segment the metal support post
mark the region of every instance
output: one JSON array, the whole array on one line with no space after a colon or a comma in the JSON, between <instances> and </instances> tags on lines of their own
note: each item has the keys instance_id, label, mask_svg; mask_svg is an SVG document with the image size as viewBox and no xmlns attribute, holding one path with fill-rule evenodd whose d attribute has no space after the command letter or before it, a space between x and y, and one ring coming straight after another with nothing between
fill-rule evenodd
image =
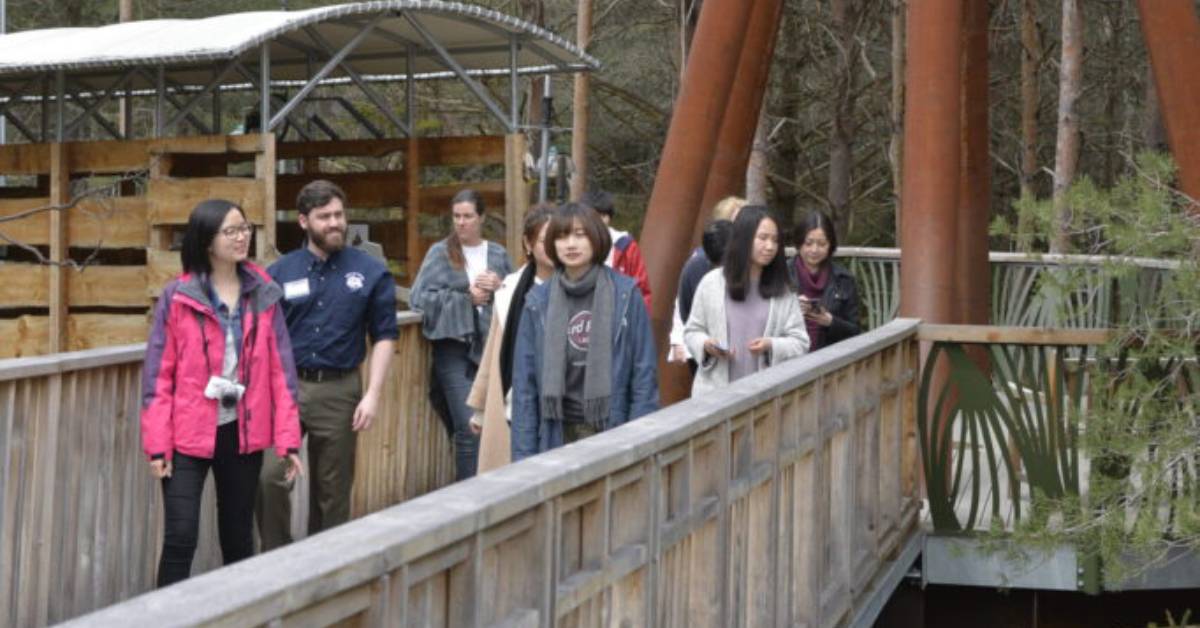
<instances>
[{"instance_id":1,"label":"metal support post","mask_svg":"<svg viewBox=\"0 0 1200 628\"><path fill-rule=\"evenodd\" d=\"M270 70L270 41L265 41L260 48L260 62L259 66L260 74L259 80L260 94L260 115L259 132L266 134L274 126L268 123L271 119Z\"/></svg>"},{"instance_id":2,"label":"metal support post","mask_svg":"<svg viewBox=\"0 0 1200 628\"><path fill-rule=\"evenodd\" d=\"M416 121L416 93L415 74L414 67L416 59L416 53L415 46L409 45L406 49L406 81L405 88L406 110L405 115L410 137L416 137L416 129L415 125Z\"/></svg>"},{"instance_id":3,"label":"metal support post","mask_svg":"<svg viewBox=\"0 0 1200 628\"><path fill-rule=\"evenodd\" d=\"M722 199L731 195L740 195L744 189L746 170L765 93L784 4L784 0L753 0L747 31L738 62L738 67L722 120L717 142L692 234L692 241L697 243L714 205Z\"/></svg>"},{"instance_id":4,"label":"metal support post","mask_svg":"<svg viewBox=\"0 0 1200 628\"><path fill-rule=\"evenodd\" d=\"M652 320L658 356L664 355L673 312L679 273L691 249L690 237L679 237L680 224L687 229L695 223L720 130L717 120L722 120L733 85L750 15L744 0L706 0L703 4L658 168L641 234L641 243L654 297L652 301Z\"/></svg>"},{"instance_id":5,"label":"metal support post","mask_svg":"<svg viewBox=\"0 0 1200 628\"><path fill-rule=\"evenodd\" d=\"M921 87L910 89L905 107L901 235L901 272L900 314L930 323L953 323L957 317L955 272L959 267L955 262L958 227L961 144L961 108L962 82L961 68L963 0L926 0L909 4L907 85Z\"/></svg>"},{"instance_id":6,"label":"metal support post","mask_svg":"<svg viewBox=\"0 0 1200 628\"><path fill-rule=\"evenodd\" d=\"M518 71L518 65L519 43L516 35L511 35L509 45L509 88L511 120L511 128L515 130L520 127L519 112L519 101L520 83Z\"/></svg>"},{"instance_id":7,"label":"metal support post","mask_svg":"<svg viewBox=\"0 0 1200 628\"><path fill-rule=\"evenodd\" d=\"M156 70L155 83L155 100L154 137L162 137L165 130L165 100L166 96L165 73L165 66L159 65Z\"/></svg>"},{"instance_id":8,"label":"metal support post","mask_svg":"<svg viewBox=\"0 0 1200 628\"><path fill-rule=\"evenodd\" d=\"M57 70L55 74L56 106L55 135L57 143L65 141L66 126L65 125L65 110L66 104L65 100L66 84L65 70Z\"/></svg>"},{"instance_id":9,"label":"metal support post","mask_svg":"<svg viewBox=\"0 0 1200 628\"><path fill-rule=\"evenodd\" d=\"M545 75L544 80L542 121L539 166L539 185L538 196L539 202L545 202L547 197L549 161L549 146L551 137L550 128L553 101L550 75Z\"/></svg>"},{"instance_id":10,"label":"metal support post","mask_svg":"<svg viewBox=\"0 0 1200 628\"><path fill-rule=\"evenodd\" d=\"M1138 0L1138 10L1170 147L1179 170L1178 178L1183 192L1193 199L1192 212L1200 216L1200 181L1200 67L1196 63L1200 50L1200 21L1193 0Z\"/></svg>"}]
</instances>

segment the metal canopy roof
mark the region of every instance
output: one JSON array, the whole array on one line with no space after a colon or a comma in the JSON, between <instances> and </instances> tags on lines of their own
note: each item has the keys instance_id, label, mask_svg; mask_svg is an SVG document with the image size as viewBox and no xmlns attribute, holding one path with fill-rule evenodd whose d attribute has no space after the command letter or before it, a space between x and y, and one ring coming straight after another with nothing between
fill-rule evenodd
<instances>
[{"instance_id":1,"label":"metal canopy roof","mask_svg":"<svg viewBox=\"0 0 1200 628\"><path fill-rule=\"evenodd\" d=\"M455 71L447 56L468 74L519 73L589 70L599 68L599 62L559 36L506 14L464 3L433 0L393 0L355 3L297 11L247 12L193 20L147 20L98 27L45 29L0 35L0 85L14 90L40 75L62 71L73 79L120 75L132 69L152 70L162 66L170 85L210 84L215 72L233 60L257 63L263 42L268 43L271 81L308 81L336 53L346 52L343 62L362 76L420 77L443 76ZM123 82L126 89L154 88L151 72L134 72ZM245 77L237 72L225 72L219 84L244 83ZM321 80L349 76L343 65L336 65Z\"/></svg>"}]
</instances>

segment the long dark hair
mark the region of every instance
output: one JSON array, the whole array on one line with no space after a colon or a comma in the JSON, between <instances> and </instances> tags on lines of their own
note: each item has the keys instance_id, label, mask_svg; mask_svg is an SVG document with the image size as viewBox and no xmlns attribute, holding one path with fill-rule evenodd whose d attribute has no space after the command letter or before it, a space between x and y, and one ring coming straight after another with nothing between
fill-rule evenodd
<instances>
[{"instance_id":1,"label":"long dark hair","mask_svg":"<svg viewBox=\"0 0 1200 628\"><path fill-rule=\"evenodd\" d=\"M229 212L236 210L245 217L243 210L232 202L221 199L211 199L200 202L191 212L183 239L180 255L184 273L210 274L212 270L209 255L209 250L221 226Z\"/></svg>"},{"instance_id":2,"label":"long dark hair","mask_svg":"<svg viewBox=\"0 0 1200 628\"><path fill-rule=\"evenodd\" d=\"M741 209L734 223L724 258L723 270L729 296L736 301L744 301L750 281L751 258L756 233L762 220L772 220L778 229L780 223L767 207L748 205ZM759 284L759 293L765 300L786 294L791 288L791 282L787 269L783 248L780 244L775 256L767 266L763 268Z\"/></svg>"},{"instance_id":3,"label":"long dark hair","mask_svg":"<svg viewBox=\"0 0 1200 628\"><path fill-rule=\"evenodd\" d=\"M500 353L502 392L506 395L511 388L513 356L518 328L527 293L536 285L536 262L533 254L531 250L526 254L527 263L514 290L506 317ZM543 204L534 208L526 215L523 226L523 241L535 240L543 226L552 219L555 210L552 206Z\"/></svg>"},{"instance_id":4,"label":"long dark hair","mask_svg":"<svg viewBox=\"0 0 1200 628\"><path fill-rule=\"evenodd\" d=\"M835 227L831 219L824 213L818 210L811 210L798 226L796 232L798 236L796 243L797 248L801 247L811 231L819 228L824 232L829 245L828 257L821 263L822 267L831 264L838 245L838 241ZM802 263L798 254L797 263Z\"/></svg>"},{"instance_id":5,"label":"long dark hair","mask_svg":"<svg viewBox=\"0 0 1200 628\"><path fill-rule=\"evenodd\" d=\"M462 270L465 266L466 262L461 243L456 231L452 228L451 233L446 239L447 252L451 267L457 270ZM486 210L482 194L472 189L468 188L459 191L451 200L451 209L456 204L465 202L470 203L474 206L476 215L483 216Z\"/></svg>"}]
</instances>

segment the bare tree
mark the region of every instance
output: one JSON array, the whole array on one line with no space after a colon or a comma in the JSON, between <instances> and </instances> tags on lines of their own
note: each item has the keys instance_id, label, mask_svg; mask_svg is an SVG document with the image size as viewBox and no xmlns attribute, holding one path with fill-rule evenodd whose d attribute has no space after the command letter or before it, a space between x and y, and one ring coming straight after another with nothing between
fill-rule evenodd
<instances>
[{"instance_id":1,"label":"bare tree","mask_svg":"<svg viewBox=\"0 0 1200 628\"><path fill-rule=\"evenodd\" d=\"M1050 251L1054 253L1067 251L1072 217L1067 192L1075 178L1078 167L1080 148L1080 132L1078 102L1082 90L1083 26L1080 0L1063 0L1062 41L1058 113L1058 128L1056 146L1053 196L1054 220L1050 245Z\"/></svg>"}]
</instances>

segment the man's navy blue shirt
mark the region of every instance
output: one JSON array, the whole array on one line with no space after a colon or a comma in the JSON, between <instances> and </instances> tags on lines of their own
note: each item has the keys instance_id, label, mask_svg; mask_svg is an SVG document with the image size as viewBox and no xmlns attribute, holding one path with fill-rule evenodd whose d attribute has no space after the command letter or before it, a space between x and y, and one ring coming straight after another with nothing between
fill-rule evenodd
<instances>
[{"instance_id":1,"label":"man's navy blue shirt","mask_svg":"<svg viewBox=\"0 0 1200 628\"><path fill-rule=\"evenodd\" d=\"M281 257L267 271L284 290L283 307L297 368L346 370L358 368L366 354L365 336L369 333L372 343L397 337L395 283L384 264L360 250L348 247L336 252L323 261L305 247Z\"/></svg>"}]
</instances>

